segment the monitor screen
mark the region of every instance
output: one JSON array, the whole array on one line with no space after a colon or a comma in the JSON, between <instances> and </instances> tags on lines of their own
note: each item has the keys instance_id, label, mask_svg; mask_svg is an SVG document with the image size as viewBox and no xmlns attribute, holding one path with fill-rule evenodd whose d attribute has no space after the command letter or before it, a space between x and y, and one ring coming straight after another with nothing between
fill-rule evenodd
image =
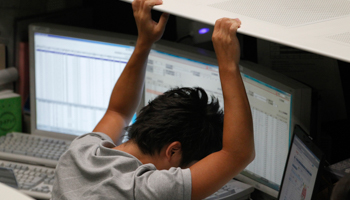
<instances>
[{"instance_id":1,"label":"monitor screen","mask_svg":"<svg viewBox=\"0 0 350 200\"><path fill-rule=\"evenodd\" d=\"M256 154L255 160L236 178L242 181L249 183L266 193L271 195L277 197L278 192L284 169L294 124L299 123L305 124L305 127L309 127L310 115L311 89L302 84L281 75L276 72L273 72L249 62L240 62L240 70L252 111ZM145 104L159 95L171 88L178 87L191 87L198 86L204 88L208 94L213 95L218 98L221 106L224 110L223 98L217 63L212 52L208 52L171 43L164 45L157 44L150 53L146 74L145 85Z\"/></svg>"},{"instance_id":2,"label":"monitor screen","mask_svg":"<svg viewBox=\"0 0 350 200\"><path fill-rule=\"evenodd\" d=\"M52 137L71 138L92 131L104 114L108 105L111 92L116 82L124 68L134 49L135 38L130 38L123 35L112 34L70 27L44 24L40 24L30 26L31 89L31 131L33 135L38 133Z\"/></svg>"},{"instance_id":3,"label":"monitor screen","mask_svg":"<svg viewBox=\"0 0 350 200\"><path fill-rule=\"evenodd\" d=\"M167 45L156 44L149 56L145 80L145 105L157 96L172 88L179 87L202 87L207 92L209 96L215 96L219 101L221 107L223 108L223 98L218 68L215 63L215 59L209 58L209 57L205 60L196 57L197 55L192 52L187 52L186 57L182 56L181 52L168 53L170 50ZM171 44L172 47L176 44Z\"/></svg>"}]
</instances>

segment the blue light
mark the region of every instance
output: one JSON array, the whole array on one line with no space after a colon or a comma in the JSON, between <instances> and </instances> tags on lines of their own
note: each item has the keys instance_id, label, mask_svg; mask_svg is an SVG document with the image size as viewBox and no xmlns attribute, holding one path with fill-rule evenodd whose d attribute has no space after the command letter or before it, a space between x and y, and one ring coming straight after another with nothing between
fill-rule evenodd
<instances>
[{"instance_id":1,"label":"blue light","mask_svg":"<svg viewBox=\"0 0 350 200\"><path fill-rule=\"evenodd\" d=\"M200 34L204 34L208 33L210 29L208 28L203 28L199 29L198 33Z\"/></svg>"}]
</instances>

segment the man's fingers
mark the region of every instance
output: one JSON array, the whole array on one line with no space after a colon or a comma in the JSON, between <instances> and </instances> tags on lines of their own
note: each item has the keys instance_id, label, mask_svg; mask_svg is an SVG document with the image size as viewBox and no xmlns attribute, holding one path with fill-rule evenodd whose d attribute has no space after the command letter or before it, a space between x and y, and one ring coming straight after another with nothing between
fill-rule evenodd
<instances>
[{"instance_id":1,"label":"man's fingers","mask_svg":"<svg viewBox=\"0 0 350 200\"><path fill-rule=\"evenodd\" d=\"M160 5L164 2L161 0L148 0L144 1L144 4L143 4L146 11L151 11L152 8L157 5Z\"/></svg>"},{"instance_id":2,"label":"man's fingers","mask_svg":"<svg viewBox=\"0 0 350 200\"><path fill-rule=\"evenodd\" d=\"M136 11L141 11L150 12L153 7L157 5L160 5L164 2L161 0L135 0L132 2L132 6L135 12Z\"/></svg>"},{"instance_id":3,"label":"man's fingers","mask_svg":"<svg viewBox=\"0 0 350 200\"><path fill-rule=\"evenodd\" d=\"M238 24L238 28L239 27L241 26L241 22L240 19L237 18L233 19L236 20Z\"/></svg>"},{"instance_id":4,"label":"man's fingers","mask_svg":"<svg viewBox=\"0 0 350 200\"><path fill-rule=\"evenodd\" d=\"M241 24L241 21L237 18L233 19L227 18L221 18L216 21L215 26L217 29L226 28L230 28L232 26L237 26L235 27L239 28Z\"/></svg>"},{"instance_id":5,"label":"man's fingers","mask_svg":"<svg viewBox=\"0 0 350 200\"><path fill-rule=\"evenodd\" d=\"M132 7L135 12L137 10L141 7L142 1L138 0L134 0L132 3Z\"/></svg>"},{"instance_id":6,"label":"man's fingers","mask_svg":"<svg viewBox=\"0 0 350 200\"><path fill-rule=\"evenodd\" d=\"M222 22L224 19L225 18L221 18L217 20L216 20L215 24L214 29L216 29L220 30Z\"/></svg>"},{"instance_id":7,"label":"man's fingers","mask_svg":"<svg viewBox=\"0 0 350 200\"><path fill-rule=\"evenodd\" d=\"M167 13L163 13L160 17L160 18L157 25L161 29L163 30L164 29L166 25L170 15Z\"/></svg>"},{"instance_id":8,"label":"man's fingers","mask_svg":"<svg viewBox=\"0 0 350 200\"><path fill-rule=\"evenodd\" d=\"M232 23L230 28L233 29L238 30L236 29L240 28L241 22L237 17L236 19L232 19Z\"/></svg>"}]
</instances>

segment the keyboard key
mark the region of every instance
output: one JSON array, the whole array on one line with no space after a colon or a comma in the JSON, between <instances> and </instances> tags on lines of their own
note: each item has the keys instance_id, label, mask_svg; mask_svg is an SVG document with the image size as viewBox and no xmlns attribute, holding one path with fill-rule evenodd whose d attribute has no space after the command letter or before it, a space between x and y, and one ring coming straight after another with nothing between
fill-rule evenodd
<instances>
[{"instance_id":1,"label":"keyboard key","mask_svg":"<svg viewBox=\"0 0 350 200\"><path fill-rule=\"evenodd\" d=\"M13 153L17 154L26 155L26 151L20 150L14 150Z\"/></svg>"}]
</instances>

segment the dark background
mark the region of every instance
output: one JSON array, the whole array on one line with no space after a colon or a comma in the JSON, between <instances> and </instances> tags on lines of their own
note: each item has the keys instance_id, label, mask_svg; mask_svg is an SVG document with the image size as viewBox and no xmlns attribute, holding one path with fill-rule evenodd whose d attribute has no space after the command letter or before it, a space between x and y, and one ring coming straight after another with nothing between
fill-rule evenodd
<instances>
[{"instance_id":1,"label":"dark background","mask_svg":"<svg viewBox=\"0 0 350 200\"><path fill-rule=\"evenodd\" d=\"M116 0L30 0L0 0L0 43L7 45L7 66L18 66L18 43L28 41L28 24L36 22L47 22L108 31L128 34L137 35L137 30L134 21L131 5L127 3ZM337 60L339 75L337 79L341 81L347 115L341 119L323 121L319 121L317 116L320 114L316 111L323 110L318 106L320 101L326 101L327 99L314 90L315 95L313 100L314 110L314 124L311 135L315 138L316 143L325 151L328 162L332 164L350 157L350 149L349 145L350 139L349 111L350 105L349 87L350 63L339 61ZM210 40L199 43L194 42L193 38L189 37L192 21L181 17L171 16L164 34L163 39L175 42L179 42L211 50L213 50ZM249 36L239 35L239 38L242 45L242 59L257 62L257 39ZM160 13L154 10L153 15L156 20L159 17ZM314 79L322 79L322 77L315 76Z\"/></svg>"}]
</instances>

